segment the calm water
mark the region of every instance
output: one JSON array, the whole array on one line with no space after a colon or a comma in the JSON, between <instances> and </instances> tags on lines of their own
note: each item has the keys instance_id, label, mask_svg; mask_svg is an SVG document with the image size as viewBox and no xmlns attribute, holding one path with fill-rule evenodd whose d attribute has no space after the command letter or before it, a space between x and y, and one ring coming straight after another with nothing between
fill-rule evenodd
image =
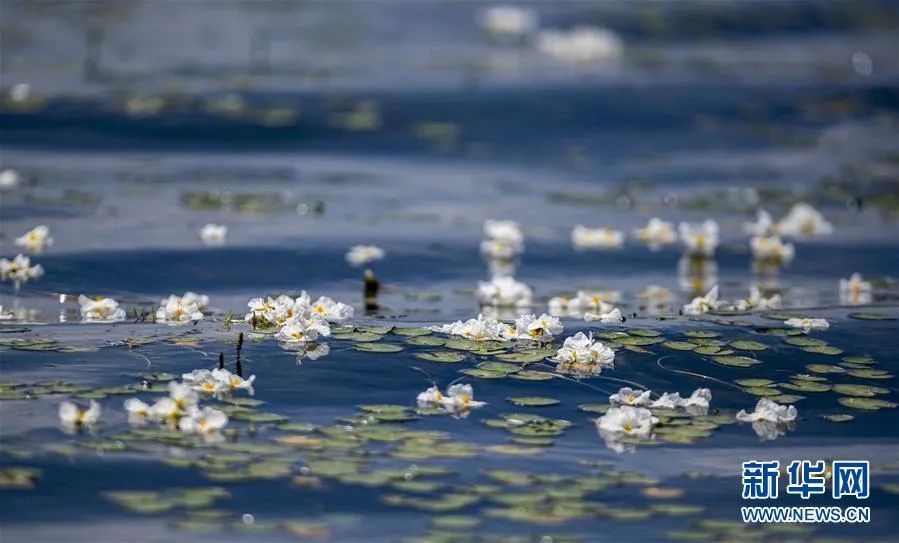
<instances>
[{"instance_id":1,"label":"calm water","mask_svg":"<svg viewBox=\"0 0 899 543\"><path fill-rule=\"evenodd\" d=\"M480 3L231 3L35 4L4 1L2 86L31 82L32 102L4 102L0 114L1 166L22 172L20 186L2 192L2 257L18 254L12 240L38 224L48 224L55 244L33 258L47 273L17 290L7 281L0 288L4 312L15 307L18 318L0 324L2 447L0 457L0 523L8 541L273 541L303 539L343 541L757 541L890 540L899 530L899 418L896 413L899 242L896 8L888 3L738 2L731 4L534 3L543 25L606 24L620 32L627 49L623 60L586 69L554 63L526 45L494 44L473 23ZM549 360L527 364L524 377L501 356L417 341L403 330L477 316L474 288L489 275L477 248L488 217L520 221L528 240L515 277L533 287L537 314L551 297L584 289L618 290L626 323L598 325L567 317L562 339L578 331L625 332L640 345L616 344L615 368L593 377L561 375ZM872 493L863 504L873 508L870 524L746 527L740 521L740 464L745 460L870 459ZM257 375L253 405L211 402L232 414L227 441L211 445L128 423L121 403L132 394L150 402L171 376L216 365L219 352L236 372L236 342L242 332L241 372ZM330 354L311 361L226 318L244 315L249 298L304 290L355 305L357 333L324 340ZM628 232L655 216L676 222L717 219L722 243L701 281L679 272L680 247L652 251L630 239L618 250L579 253L569 238L573 225L609 226ZM685 395L703 385L714 394L709 417L668 416L652 442L610 449L593 424L611 394L627 384ZM758 275L742 227L760 205L780 218L797 200L812 203L834 224L834 235L795 242L796 259L777 273ZM78 323L78 294L114 296L127 309L148 310L166 296L188 290L210 295L207 318L195 325ZM767 393L742 379L770 379L780 395L792 395L800 417L782 436L767 441L732 416ZM783 294L784 311L679 317L680 306L716 283L724 300L743 298L756 283ZM416 413L415 397L433 381L444 387L461 376L487 405L462 418ZM379 310L364 311L361 271L346 264L346 249L361 242L382 246L388 257L372 266L382 284ZM759 350L733 349L762 363L746 368L725 365L682 346L699 329L714 342L759 341ZM830 329L809 334L841 352L827 355L790 342L779 312L828 318ZM57 406L65 398L103 406L102 425L73 436L59 429ZM875 284L870 306L841 307L837 282L857 271ZM655 316L636 296L651 284L667 287L674 299ZM203 247L196 233L207 222L230 227L224 247ZM884 402L875 411L846 403L849 383ZM516 427L502 417L516 412L557 420ZM415 356L438 350L461 354L457 363L438 363ZM802 373L823 379L824 391L796 390ZM829 496L803 502L783 494L775 505L833 505ZM548 406L516 406L509 397L559 400ZM121 504L131 491L153 491L132 508ZM842 423L821 416L852 415Z\"/></svg>"}]
</instances>

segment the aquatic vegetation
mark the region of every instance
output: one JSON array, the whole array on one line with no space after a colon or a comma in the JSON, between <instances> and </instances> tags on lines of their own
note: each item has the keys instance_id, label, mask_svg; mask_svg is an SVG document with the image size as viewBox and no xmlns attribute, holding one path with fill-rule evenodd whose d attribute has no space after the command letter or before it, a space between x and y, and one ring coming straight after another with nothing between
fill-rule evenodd
<instances>
[{"instance_id":1,"label":"aquatic vegetation","mask_svg":"<svg viewBox=\"0 0 899 543\"><path fill-rule=\"evenodd\" d=\"M780 294L775 294L771 296L763 296L760 290L757 286L753 285L750 290L750 296L745 299L737 300L734 304L734 308L740 311L775 309L780 309L782 306L782 300Z\"/></svg>"},{"instance_id":2,"label":"aquatic vegetation","mask_svg":"<svg viewBox=\"0 0 899 543\"><path fill-rule=\"evenodd\" d=\"M473 400L473 387L469 384L462 384L458 383L449 386L445 394L440 391L438 387L434 386L419 394L416 399L418 406L423 408L430 407L440 407L455 416L462 417L467 417L471 409L482 407L486 403Z\"/></svg>"},{"instance_id":3,"label":"aquatic vegetation","mask_svg":"<svg viewBox=\"0 0 899 543\"><path fill-rule=\"evenodd\" d=\"M773 236L755 236L750 239L750 246L754 258L758 261L780 265L787 264L793 260L795 253L794 245L790 243L784 243L779 236Z\"/></svg>"},{"instance_id":4,"label":"aquatic vegetation","mask_svg":"<svg viewBox=\"0 0 899 543\"><path fill-rule=\"evenodd\" d=\"M822 214L813 207L805 203L797 203L791 208L789 212L777 225L777 232L783 236L800 238L829 235L833 233L833 227L831 223L826 220Z\"/></svg>"},{"instance_id":5,"label":"aquatic vegetation","mask_svg":"<svg viewBox=\"0 0 899 543\"><path fill-rule=\"evenodd\" d=\"M596 426L609 447L618 451L625 450L620 441L624 438L649 438L655 425L660 421L650 410L642 407L624 406L611 408L604 414L596 420Z\"/></svg>"},{"instance_id":6,"label":"aquatic vegetation","mask_svg":"<svg viewBox=\"0 0 899 543\"><path fill-rule=\"evenodd\" d=\"M205 225L200 229L199 234L200 239L204 245L212 247L225 245L228 228L224 225L219 225L210 223Z\"/></svg>"},{"instance_id":7,"label":"aquatic vegetation","mask_svg":"<svg viewBox=\"0 0 899 543\"><path fill-rule=\"evenodd\" d=\"M601 368L613 367L615 355L614 351L602 343L595 340L592 333L586 334L579 332L573 336L566 338L561 347L551 359L562 364L575 364L579 365L588 364Z\"/></svg>"},{"instance_id":8,"label":"aquatic vegetation","mask_svg":"<svg viewBox=\"0 0 899 543\"><path fill-rule=\"evenodd\" d=\"M726 303L718 299L718 287L716 285L704 295L693 298L689 304L683 306L682 311L685 315L700 315L716 309Z\"/></svg>"},{"instance_id":9,"label":"aquatic vegetation","mask_svg":"<svg viewBox=\"0 0 899 543\"><path fill-rule=\"evenodd\" d=\"M95 401L91 400L88 408L82 408L70 401L65 401L60 403L58 413L60 421L65 429L70 430L93 426L99 423L102 411L100 404Z\"/></svg>"},{"instance_id":10,"label":"aquatic vegetation","mask_svg":"<svg viewBox=\"0 0 899 543\"><path fill-rule=\"evenodd\" d=\"M477 296L478 302L483 306L515 308L526 308L531 306L533 302L533 293L530 287L510 276L498 276L488 281L482 281L478 283Z\"/></svg>"},{"instance_id":11,"label":"aquatic vegetation","mask_svg":"<svg viewBox=\"0 0 899 543\"><path fill-rule=\"evenodd\" d=\"M861 274L857 273L853 273L849 279L840 279L839 284L839 295L840 303L846 305L866 305L871 303L872 299L872 286L870 282L863 280Z\"/></svg>"},{"instance_id":12,"label":"aquatic vegetation","mask_svg":"<svg viewBox=\"0 0 899 543\"><path fill-rule=\"evenodd\" d=\"M619 59L623 52L623 43L619 36L609 29L584 26L579 26L567 31L552 29L541 30L537 35L536 46L538 51L558 61L576 65L586 65Z\"/></svg>"},{"instance_id":13,"label":"aquatic vegetation","mask_svg":"<svg viewBox=\"0 0 899 543\"><path fill-rule=\"evenodd\" d=\"M226 414L221 411L209 407L197 408L195 407L190 410L178 420L178 426L179 430L187 434L197 434L208 440L220 437L220 433L228 423L228 418Z\"/></svg>"},{"instance_id":14,"label":"aquatic vegetation","mask_svg":"<svg viewBox=\"0 0 899 543\"><path fill-rule=\"evenodd\" d=\"M7 280L11 280L17 285L28 282L29 280L40 278L44 273L43 267L39 264L32 265L30 258L24 254L20 254L11 260L4 258L0 259L0 279Z\"/></svg>"},{"instance_id":15,"label":"aquatic vegetation","mask_svg":"<svg viewBox=\"0 0 899 543\"><path fill-rule=\"evenodd\" d=\"M23 178L19 172L13 169L6 168L0 171L0 190L8 190L17 187L22 182Z\"/></svg>"},{"instance_id":16,"label":"aquatic vegetation","mask_svg":"<svg viewBox=\"0 0 899 543\"><path fill-rule=\"evenodd\" d=\"M680 393L664 393L657 399L652 402L648 407L655 408L661 408L672 409L683 408L692 416L707 415L712 396L711 391L707 388L699 388L694 391L691 396L685 399L680 397Z\"/></svg>"},{"instance_id":17,"label":"aquatic vegetation","mask_svg":"<svg viewBox=\"0 0 899 543\"><path fill-rule=\"evenodd\" d=\"M500 261L512 259L524 251L524 235L518 223L514 221L488 219L483 226L483 230L486 237L480 244L480 251L487 258Z\"/></svg>"},{"instance_id":18,"label":"aquatic vegetation","mask_svg":"<svg viewBox=\"0 0 899 543\"><path fill-rule=\"evenodd\" d=\"M280 341L288 344L295 343L311 343L316 341L321 336L327 337L331 335L331 329L326 320L315 318L307 318L300 317L293 318L285 323L277 333L275 337Z\"/></svg>"},{"instance_id":19,"label":"aquatic vegetation","mask_svg":"<svg viewBox=\"0 0 899 543\"><path fill-rule=\"evenodd\" d=\"M203 314L200 308L199 303L203 302L208 303L208 297L197 295L188 291L184 296L171 295L160 302L160 306L156 313L156 318L157 322L166 322L176 324L181 324L192 321L195 321L203 318Z\"/></svg>"},{"instance_id":20,"label":"aquatic vegetation","mask_svg":"<svg viewBox=\"0 0 899 543\"><path fill-rule=\"evenodd\" d=\"M584 320L588 322L594 321L598 321L602 323L612 323L624 321L624 318L618 308L615 308L610 311L605 313L598 313L588 312L584 313Z\"/></svg>"},{"instance_id":21,"label":"aquatic vegetation","mask_svg":"<svg viewBox=\"0 0 899 543\"><path fill-rule=\"evenodd\" d=\"M772 440L784 434L786 429L790 428L797 418L798 412L794 405L785 406L766 398L759 398L754 411L748 414L745 410L740 410L736 415L737 420L743 422L751 422L753 429L759 437L765 440Z\"/></svg>"},{"instance_id":22,"label":"aquatic vegetation","mask_svg":"<svg viewBox=\"0 0 899 543\"><path fill-rule=\"evenodd\" d=\"M674 243L677 239L677 235L672 224L655 217L653 217L648 222L646 226L642 228L634 230L633 235L640 241L645 244L653 251L660 249L662 246Z\"/></svg>"},{"instance_id":23,"label":"aquatic vegetation","mask_svg":"<svg viewBox=\"0 0 899 543\"><path fill-rule=\"evenodd\" d=\"M825 319L815 318L790 318L785 320L785 324L792 327L802 329L804 333L808 333L814 329L828 329L830 326L829 322Z\"/></svg>"},{"instance_id":24,"label":"aquatic vegetation","mask_svg":"<svg viewBox=\"0 0 899 543\"><path fill-rule=\"evenodd\" d=\"M15 245L25 248L26 251L38 253L53 245L53 239L49 237L49 228L45 225L38 225L28 232L14 240Z\"/></svg>"},{"instance_id":25,"label":"aquatic vegetation","mask_svg":"<svg viewBox=\"0 0 899 543\"><path fill-rule=\"evenodd\" d=\"M379 247L372 245L354 245L346 254L346 260L353 266L358 266L380 260L384 259L386 255L385 251Z\"/></svg>"},{"instance_id":26,"label":"aquatic vegetation","mask_svg":"<svg viewBox=\"0 0 899 543\"><path fill-rule=\"evenodd\" d=\"M126 317L125 309L121 308L116 300L106 297L101 297L89 298L84 295L80 295L78 299L82 321L95 323L116 322L123 321Z\"/></svg>"},{"instance_id":27,"label":"aquatic vegetation","mask_svg":"<svg viewBox=\"0 0 899 543\"><path fill-rule=\"evenodd\" d=\"M478 24L492 36L499 39L519 39L535 31L538 26L538 16L532 9L510 5L498 5L489 7L478 13L477 18Z\"/></svg>"},{"instance_id":28,"label":"aquatic vegetation","mask_svg":"<svg viewBox=\"0 0 899 543\"><path fill-rule=\"evenodd\" d=\"M709 258L713 256L719 243L719 228L716 221L709 219L701 223L695 224L683 222L679 223L679 237L684 246L685 253L692 256Z\"/></svg>"},{"instance_id":29,"label":"aquatic vegetation","mask_svg":"<svg viewBox=\"0 0 899 543\"><path fill-rule=\"evenodd\" d=\"M632 406L637 407L650 405L652 401L650 397L651 391L647 390L643 391L633 389L629 387L623 387L616 393L609 397L609 401L612 406Z\"/></svg>"},{"instance_id":30,"label":"aquatic vegetation","mask_svg":"<svg viewBox=\"0 0 899 543\"><path fill-rule=\"evenodd\" d=\"M571 233L571 240L574 247L579 250L592 249L607 249L620 247L624 241L624 233L618 230L606 227L600 228L590 228L580 225L576 225Z\"/></svg>"}]
</instances>

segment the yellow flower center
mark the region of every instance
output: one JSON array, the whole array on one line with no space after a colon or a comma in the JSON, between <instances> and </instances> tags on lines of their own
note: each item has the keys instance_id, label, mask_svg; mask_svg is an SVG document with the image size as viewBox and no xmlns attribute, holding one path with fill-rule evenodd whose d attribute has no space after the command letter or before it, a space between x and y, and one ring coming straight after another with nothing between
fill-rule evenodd
<instances>
[{"instance_id":1,"label":"yellow flower center","mask_svg":"<svg viewBox=\"0 0 899 543\"><path fill-rule=\"evenodd\" d=\"M633 431L634 427L631 423L628 422L623 425L623 429L627 432L629 433Z\"/></svg>"}]
</instances>

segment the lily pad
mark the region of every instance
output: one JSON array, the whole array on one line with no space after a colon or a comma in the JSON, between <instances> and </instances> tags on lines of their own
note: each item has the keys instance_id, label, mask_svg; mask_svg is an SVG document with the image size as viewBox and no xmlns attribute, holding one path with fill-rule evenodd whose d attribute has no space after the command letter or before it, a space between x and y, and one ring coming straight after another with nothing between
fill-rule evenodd
<instances>
[{"instance_id":1,"label":"lily pad","mask_svg":"<svg viewBox=\"0 0 899 543\"><path fill-rule=\"evenodd\" d=\"M894 408L898 405L893 402L875 398L851 397L844 396L839 398L838 401L842 405L853 408L867 410L878 410L886 408Z\"/></svg>"},{"instance_id":2,"label":"lily pad","mask_svg":"<svg viewBox=\"0 0 899 543\"><path fill-rule=\"evenodd\" d=\"M455 363L462 362L466 357L457 353L446 351L436 351L434 352L417 353L415 356L420 359L433 362L448 363Z\"/></svg>"},{"instance_id":3,"label":"lily pad","mask_svg":"<svg viewBox=\"0 0 899 543\"><path fill-rule=\"evenodd\" d=\"M746 368L761 364L761 361L751 358L743 356L716 356L711 359L716 363L728 366Z\"/></svg>"},{"instance_id":4,"label":"lily pad","mask_svg":"<svg viewBox=\"0 0 899 543\"><path fill-rule=\"evenodd\" d=\"M730 342L729 345L734 348L739 350L754 351L765 351L768 347L761 343L753 341L747 340L736 340Z\"/></svg>"},{"instance_id":5,"label":"lily pad","mask_svg":"<svg viewBox=\"0 0 899 543\"><path fill-rule=\"evenodd\" d=\"M356 350L366 352L391 353L401 352L404 349L400 346L395 344L371 342L369 343L357 343L352 347Z\"/></svg>"},{"instance_id":6,"label":"lily pad","mask_svg":"<svg viewBox=\"0 0 899 543\"><path fill-rule=\"evenodd\" d=\"M561 401L551 398L530 396L528 397L511 397L506 400L518 406L527 406L531 407L546 406L558 405Z\"/></svg>"}]
</instances>

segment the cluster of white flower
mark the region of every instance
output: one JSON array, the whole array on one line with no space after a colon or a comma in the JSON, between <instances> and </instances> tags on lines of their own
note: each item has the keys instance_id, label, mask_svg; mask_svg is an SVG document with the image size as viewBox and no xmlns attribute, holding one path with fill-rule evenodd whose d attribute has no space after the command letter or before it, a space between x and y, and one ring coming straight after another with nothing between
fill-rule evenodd
<instances>
[{"instance_id":1,"label":"cluster of white flower","mask_svg":"<svg viewBox=\"0 0 899 543\"><path fill-rule=\"evenodd\" d=\"M779 265L788 264L794 258L795 250L793 244L783 242L780 237L775 235L765 236L753 236L750 241L750 245L755 261L770 262Z\"/></svg>"},{"instance_id":2,"label":"cluster of white flower","mask_svg":"<svg viewBox=\"0 0 899 543\"><path fill-rule=\"evenodd\" d=\"M613 304L620 299L620 293L616 291L578 291L574 297L560 296L551 298L548 302L548 307L550 314L558 316L566 316L583 317L586 321L619 322L623 319L620 312Z\"/></svg>"},{"instance_id":3,"label":"cluster of white flower","mask_svg":"<svg viewBox=\"0 0 899 543\"><path fill-rule=\"evenodd\" d=\"M529 286L509 276L497 276L489 281L483 281L479 282L476 295L479 303L483 306L499 308L523 308L530 307L533 302L533 293Z\"/></svg>"},{"instance_id":4,"label":"cluster of white flower","mask_svg":"<svg viewBox=\"0 0 899 543\"><path fill-rule=\"evenodd\" d=\"M613 350L593 338L592 333L586 334L580 332L565 339L562 346L552 359L563 367L567 366L576 373L590 373L597 374L604 368L613 367L615 354Z\"/></svg>"},{"instance_id":5,"label":"cluster of white flower","mask_svg":"<svg viewBox=\"0 0 899 543\"><path fill-rule=\"evenodd\" d=\"M794 205L781 221L775 222L770 214L763 209L757 210L756 222L747 222L744 226L745 232L755 237L780 236L802 238L833 234L833 225L827 221L822 214L809 204L801 202Z\"/></svg>"},{"instance_id":6,"label":"cluster of white flower","mask_svg":"<svg viewBox=\"0 0 899 543\"><path fill-rule=\"evenodd\" d=\"M156 313L156 318L157 322L166 322L174 324L181 324L192 321L195 321L203 318L203 310L209 302L208 296L196 294L188 291L183 296L171 295L167 298L161 300L160 305Z\"/></svg>"},{"instance_id":7,"label":"cluster of white flower","mask_svg":"<svg viewBox=\"0 0 899 543\"><path fill-rule=\"evenodd\" d=\"M345 257L348 263L349 263L353 266L358 266L382 259L386 256L386 252L379 247L372 245L357 245L350 248Z\"/></svg>"},{"instance_id":8,"label":"cluster of white flower","mask_svg":"<svg viewBox=\"0 0 899 543\"><path fill-rule=\"evenodd\" d=\"M684 246L685 252L689 256L701 258L712 258L719 243L719 228L717 222L708 218L704 222L695 224L683 222L679 223L679 228L680 238Z\"/></svg>"},{"instance_id":9,"label":"cluster of white flower","mask_svg":"<svg viewBox=\"0 0 899 543\"><path fill-rule=\"evenodd\" d=\"M531 314L519 316L514 324L510 325L496 319L479 314L477 318L442 325L429 327L433 331L476 341L483 341L494 340L499 341L520 340L548 342L563 331L563 327L558 318L545 314L538 316Z\"/></svg>"},{"instance_id":10,"label":"cluster of white flower","mask_svg":"<svg viewBox=\"0 0 899 543\"><path fill-rule=\"evenodd\" d=\"M776 309L780 308L782 304L781 298L779 294L775 294L771 296L763 296L757 286L750 287L750 296L746 299L742 299L738 300L732 304L726 301L719 299L718 288L716 285L709 292L702 296L695 297L690 303L683 306L682 311L684 315L700 315L712 310L723 309L744 311L753 310Z\"/></svg>"},{"instance_id":11,"label":"cluster of white flower","mask_svg":"<svg viewBox=\"0 0 899 543\"><path fill-rule=\"evenodd\" d=\"M612 406L621 406L642 407L675 409L682 408L692 415L703 415L707 414L711 399L711 393L709 389L705 388L696 389L689 398L683 399L678 392L670 393L663 393L657 400L652 400L650 390L643 391L635 390L629 387L622 387L617 394L611 395L609 399Z\"/></svg>"},{"instance_id":12,"label":"cluster of white flower","mask_svg":"<svg viewBox=\"0 0 899 543\"><path fill-rule=\"evenodd\" d=\"M7 280L11 280L17 284L26 282L31 279L35 279L41 277L44 273L43 267L39 264L32 265L29 257L23 254L19 254L11 260L4 258L0 259L0 279Z\"/></svg>"},{"instance_id":13,"label":"cluster of white flower","mask_svg":"<svg viewBox=\"0 0 899 543\"><path fill-rule=\"evenodd\" d=\"M437 386L433 386L418 394L416 399L419 407L440 407L458 417L466 417L471 409L483 406L486 403L473 400L473 387L469 384L454 384L449 387L444 395Z\"/></svg>"},{"instance_id":14,"label":"cluster of white flower","mask_svg":"<svg viewBox=\"0 0 899 543\"><path fill-rule=\"evenodd\" d=\"M53 245L53 239L49 237L49 228L44 225L39 225L34 228L25 234L19 237L14 240L15 245L22 247L27 251L38 253Z\"/></svg>"},{"instance_id":15,"label":"cluster of white flower","mask_svg":"<svg viewBox=\"0 0 899 543\"><path fill-rule=\"evenodd\" d=\"M116 300L106 297L101 297L89 298L84 295L80 295L78 299L80 306L81 317L83 322L106 323L123 321L126 317L126 311L121 308Z\"/></svg>"},{"instance_id":16,"label":"cluster of white flower","mask_svg":"<svg viewBox=\"0 0 899 543\"><path fill-rule=\"evenodd\" d=\"M839 283L839 295L840 303L844 305L865 305L872 303L872 285L869 281L864 281L860 273L853 273L849 279L841 279Z\"/></svg>"},{"instance_id":17,"label":"cluster of white flower","mask_svg":"<svg viewBox=\"0 0 899 543\"><path fill-rule=\"evenodd\" d=\"M663 246L673 243L678 239L672 223L664 221L656 217L650 219L645 227L633 231L633 235L640 241L648 246L653 251L660 249Z\"/></svg>"},{"instance_id":18,"label":"cluster of white flower","mask_svg":"<svg viewBox=\"0 0 899 543\"><path fill-rule=\"evenodd\" d=\"M228 228L224 225L219 225L210 223L203 226L199 232L199 236L203 244L210 247L221 246L225 244Z\"/></svg>"},{"instance_id":19,"label":"cluster of white flower","mask_svg":"<svg viewBox=\"0 0 899 543\"><path fill-rule=\"evenodd\" d=\"M58 412L59 418L64 431L71 432L84 427L93 427L98 423L102 412L101 406L98 402L91 400L88 409L83 409L74 403L69 401L65 401L61 402Z\"/></svg>"},{"instance_id":20,"label":"cluster of white flower","mask_svg":"<svg viewBox=\"0 0 899 543\"><path fill-rule=\"evenodd\" d=\"M772 440L784 434L786 430L794 423L798 415L797 409L793 405L787 406L781 405L767 398L762 398L758 400L754 413L748 413L744 410L739 411L736 415L737 420L744 422L751 422L755 433L763 440Z\"/></svg>"},{"instance_id":21,"label":"cluster of white flower","mask_svg":"<svg viewBox=\"0 0 899 543\"><path fill-rule=\"evenodd\" d=\"M623 405L609 408L603 416L597 419L596 424L598 431L603 438L607 447L617 452L622 452L626 449L620 440L630 438L648 438L652 433L653 428L659 421L648 408Z\"/></svg>"},{"instance_id":22,"label":"cluster of white flower","mask_svg":"<svg viewBox=\"0 0 899 543\"><path fill-rule=\"evenodd\" d=\"M790 318L785 321L785 324L792 327L801 329L806 333L810 332L813 329L828 329L830 326L829 322L825 319L821 318Z\"/></svg>"},{"instance_id":23,"label":"cluster of white flower","mask_svg":"<svg viewBox=\"0 0 899 543\"><path fill-rule=\"evenodd\" d=\"M249 311L245 316L245 321L259 328L272 326L284 328L288 325L296 325L303 329L307 329L317 335L330 335L330 328L327 323L346 320L352 317L354 312L353 307L322 295L313 303L309 294L304 291L296 298L284 295L274 298L254 298L248 302ZM300 340L303 341L314 341L315 337ZM283 339L290 341L290 336Z\"/></svg>"},{"instance_id":24,"label":"cluster of white flower","mask_svg":"<svg viewBox=\"0 0 899 543\"><path fill-rule=\"evenodd\" d=\"M480 249L483 255L489 259L505 261L513 259L524 251L524 235L518 223L510 220L497 220L487 219L484 224L483 228L486 238L481 242Z\"/></svg>"},{"instance_id":25,"label":"cluster of white flower","mask_svg":"<svg viewBox=\"0 0 899 543\"><path fill-rule=\"evenodd\" d=\"M578 250L611 249L621 247L624 241L624 233L618 230L606 227L598 228L590 228L580 225L576 225L571 233L571 238L573 246Z\"/></svg>"}]
</instances>

